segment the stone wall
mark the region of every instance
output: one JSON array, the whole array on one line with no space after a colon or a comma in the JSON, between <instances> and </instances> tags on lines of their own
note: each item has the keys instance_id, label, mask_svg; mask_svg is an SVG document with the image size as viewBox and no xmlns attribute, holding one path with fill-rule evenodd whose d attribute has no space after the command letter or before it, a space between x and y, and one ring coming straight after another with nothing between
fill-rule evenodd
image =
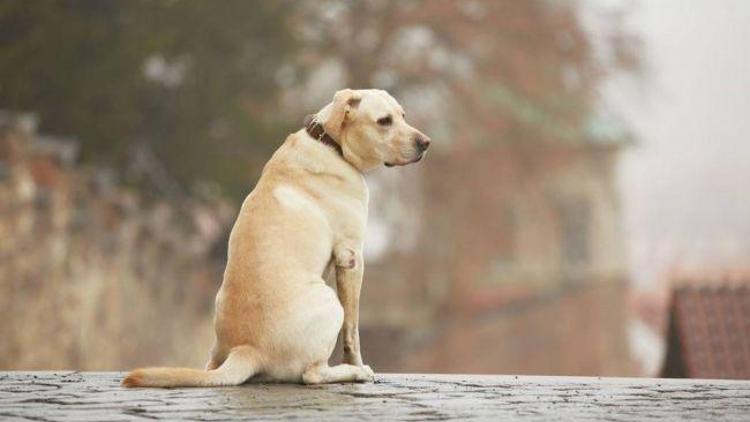
<instances>
[{"instance_id":1,"label":"stone wall","mask_svg":"<svg viewBox=\"0 0 750 422\"><path fill-rule=\"evenodd\" d=\"M54 143L37 148L39 137L32 127L24 127L17 119L6 119L0 125L0 307L0 368L11 369L57 368L108 369L161 363L201 365L212 339L211 318L213 297L220 281L223 268L221 252L226 231L234 216L234 207L219 197L194 197L168 201L147 201L117 182L106 171L78 166L66 160Z\"/></svg>"}]
</instances>

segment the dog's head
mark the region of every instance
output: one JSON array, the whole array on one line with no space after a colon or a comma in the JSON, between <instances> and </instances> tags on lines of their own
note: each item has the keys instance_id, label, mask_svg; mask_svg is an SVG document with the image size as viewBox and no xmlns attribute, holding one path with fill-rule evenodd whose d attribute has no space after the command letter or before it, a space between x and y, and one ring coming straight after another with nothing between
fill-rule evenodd
<instances>
[{"instance_id":1,"label":"dog's head","mask_svg":"<svg viewBox=\"0 0 750 422\"><path fill-rule=\"evenodd\" d=\"M367 171L383 164L390 166L410 164L421 160L430 144L431 139L406 122L404 110L390 94L381 90L356 90L346 89L336 92L333 101L316 114L316 118L323 126L326 132L341 145L345 159L361 171Z\"/></svg>"}]
</instances>

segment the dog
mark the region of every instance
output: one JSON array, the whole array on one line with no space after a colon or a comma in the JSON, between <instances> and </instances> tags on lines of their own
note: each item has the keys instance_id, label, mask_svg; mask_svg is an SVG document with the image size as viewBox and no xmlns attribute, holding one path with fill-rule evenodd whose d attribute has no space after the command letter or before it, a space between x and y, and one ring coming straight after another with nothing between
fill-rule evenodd
<instances>
[{"instance_id":1,"label":"dog","mask_svg":"<svg viewBox=\"0 0 750 422\"><path fill-rule=\"evenodd\" d=\"M256 186L244 201L229 237L228 260L222 283L215 300L215 339L205 370L185 368L144 368L131 371L121 384L128 387L234 386L250 380L312 384L374 381L374 372L362 361L358 328L359 301L364 267L362 251L368 212L368 189L363 175L380 166L400 166L421 161L430 145L431 139L407 123L402 106L386 91L345 89L335 93L332 101L307 121L304 128L288 136L266 165ZM332 367L327 364L341 331L343 347L343 363ZM336 291L324 281L335 274Z\"/></svg>"}]
</instances>

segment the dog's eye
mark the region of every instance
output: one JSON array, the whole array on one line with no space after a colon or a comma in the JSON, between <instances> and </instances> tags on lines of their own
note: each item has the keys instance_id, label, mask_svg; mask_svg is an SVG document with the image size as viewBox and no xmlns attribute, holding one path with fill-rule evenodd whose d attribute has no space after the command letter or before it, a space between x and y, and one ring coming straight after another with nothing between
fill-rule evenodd
<instances>
[{"instance_id":1,"label":"dog's eye","mask_svg":"<svg viewBox=\"0 0 750 422\"><path fill-rule=\"evenodd\" d=\"M389 116L383 117L377 120L378 125L383 126L390 126L392 123L392 118L389 114Z\"/></svg>"}]
</instances>

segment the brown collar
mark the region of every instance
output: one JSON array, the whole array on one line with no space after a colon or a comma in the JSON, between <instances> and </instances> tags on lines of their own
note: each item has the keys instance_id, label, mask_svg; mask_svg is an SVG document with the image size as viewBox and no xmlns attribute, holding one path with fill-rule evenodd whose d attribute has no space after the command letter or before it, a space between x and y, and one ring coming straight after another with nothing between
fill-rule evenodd
<instances>
[{"instance_id":1,"label":"brown collar","mask_svg":"<svg viewBox=\"0 0 750 422\"><path fill-rule=\"evenodd\" d=\"M324 144L329 146L335 150L339 155L343 157L343 152L341 147L331 136L327 134L323 126L313 118L309 115L305 123L307 133L313 138Z\"/></svg>"}]
</instances>

